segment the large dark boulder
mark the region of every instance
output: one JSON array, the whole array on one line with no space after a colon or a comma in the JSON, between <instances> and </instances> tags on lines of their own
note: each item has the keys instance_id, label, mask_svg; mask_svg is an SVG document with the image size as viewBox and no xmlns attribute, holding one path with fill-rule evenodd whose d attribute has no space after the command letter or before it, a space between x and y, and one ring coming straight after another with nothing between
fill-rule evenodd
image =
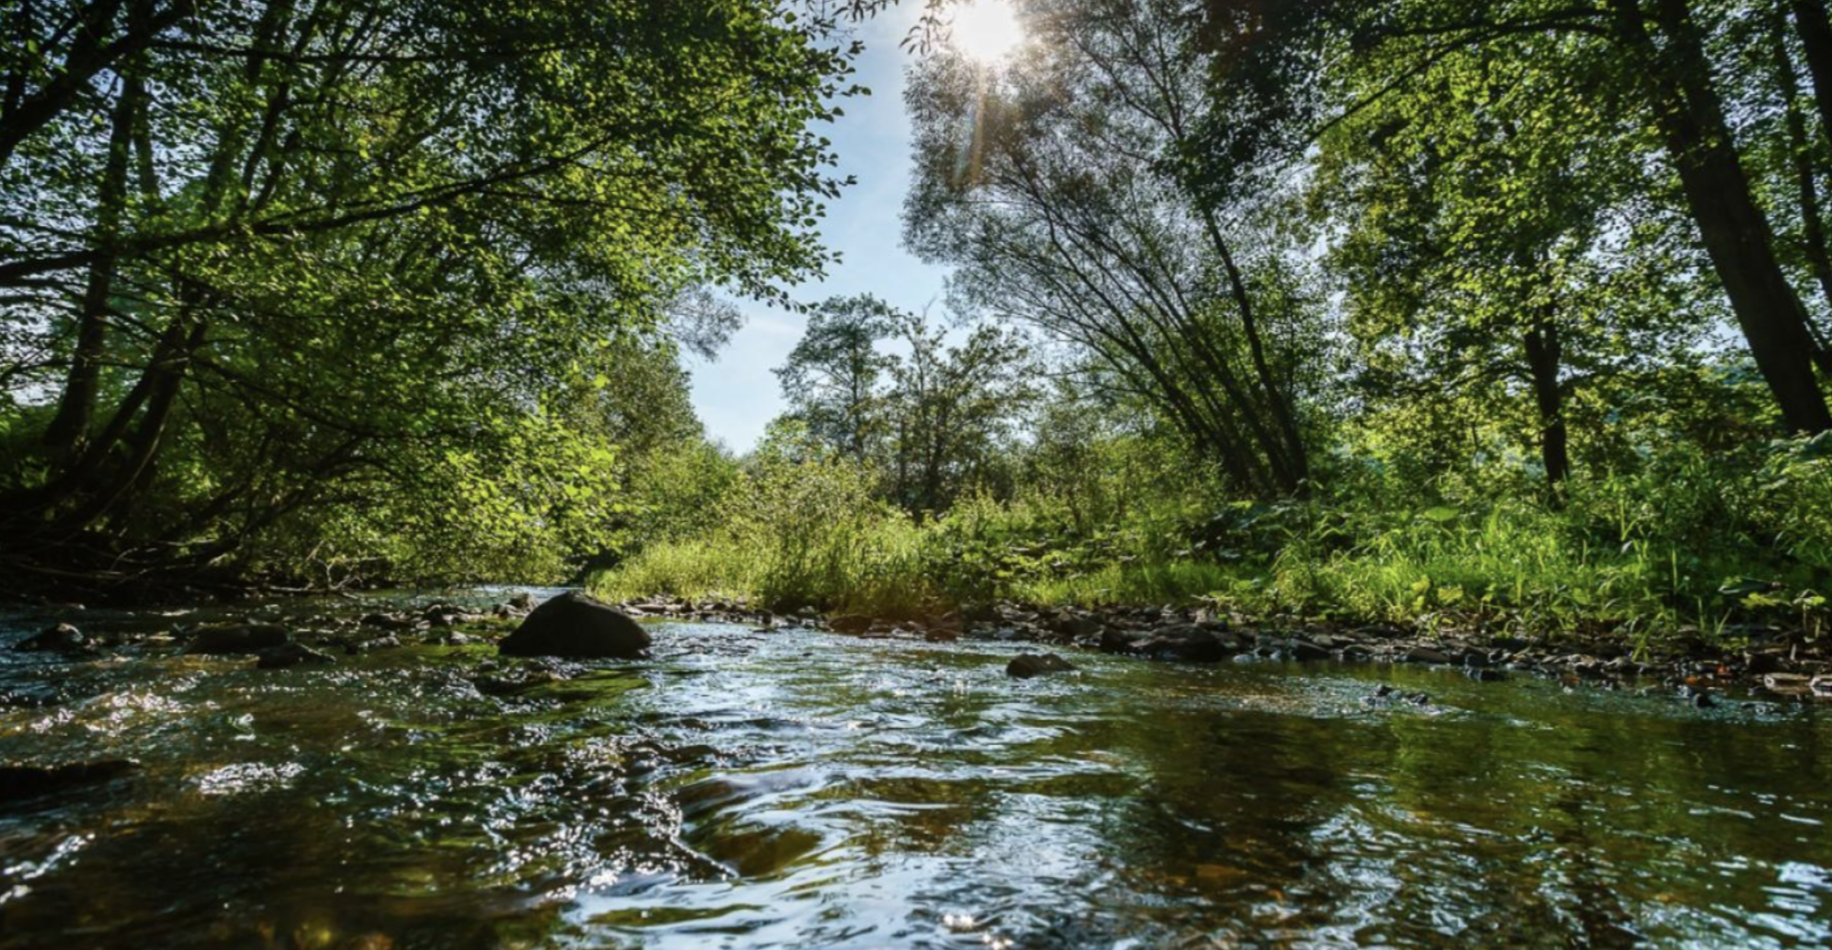
<instances>
[{"instance_id":1,"label":"large dark boulder","mask_svg":"<svg viewBox=\"0 0 1832 950\"><path fill-rule=\"evenodd\" d=\"M516 631L499 643L501 654L515 656L548 656L578 658L634 658L642 655L651 642L650 635L638 622L614 608L583 593L569 592L549 600L533 610Z\"/></svg>"}]
</instances>

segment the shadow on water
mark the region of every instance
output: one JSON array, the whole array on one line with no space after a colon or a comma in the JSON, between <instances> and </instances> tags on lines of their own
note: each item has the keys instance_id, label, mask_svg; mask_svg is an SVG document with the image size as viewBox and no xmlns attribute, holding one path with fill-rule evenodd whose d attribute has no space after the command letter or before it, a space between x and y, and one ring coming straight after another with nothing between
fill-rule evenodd
<instances>
[{"instance_id":1,"label":"shadow on water","mask_svg":"<svg viewBox=\"0 0 1832 950\"><path fill-rule=\"evenodd\" d=\"M1186 667L1077 655L1078 674L1017 683L1002 677L1006 646L863 641L823 634L680 624L660 627L654 660L564 667L565 680L488 696L474 685L492 648L411 646L317 670L255 671L244 661L179 657L153 647L77 664L5 653L0 691L37 700L0 711L0 758L55 762L131 757L144 765L135 777L0 810L0 947L518 948L523 947L1814 947L1832 944L1832 725L1813 711L1692 710L1658 699L1564 690L1542 680L1480 685L1432 670L1265 666ZM1426 706L1370 697L1381 681L1432 694ZM0 644L30 629L0 620Z\"/></svg>"}]
</instances>

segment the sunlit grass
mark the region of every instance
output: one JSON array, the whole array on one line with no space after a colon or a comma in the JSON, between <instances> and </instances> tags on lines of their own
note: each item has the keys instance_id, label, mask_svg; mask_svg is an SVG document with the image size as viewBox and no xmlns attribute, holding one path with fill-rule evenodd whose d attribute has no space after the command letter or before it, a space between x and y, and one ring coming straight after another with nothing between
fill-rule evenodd
<instances>
[{"instance_id":1,"label":"sunlit grass","mask_svg":"<svg viewBox=\"0 0 1832 950\"><path fill-rule=\"evenodd\" d=\"M1660 473L1595 485L1557 509L1529 499L1414 508L1367 498L1225 508L1219 517L1176 501L1141 504L1103 523L1069 516L1058 501L1032 494L1009 502L967 498L947 516L922 522L865 498L836 468L804 468L781 481L793 491L761 490L711 535L652 544L594 585L611 596L740 597L781 611L806 607L891 618L929 617L1002 600L1044 606L1207 604L1260 620L1285 617L1527 634L1608 633L1641 644L1682 633L1713 640L1755 622L1797 625L1816 635L1827 627L1826 592L1832 588L1832 529L1822 513L1832 502L1823 461L1793 482L1767 474L1732 492L1722 477L1687 479ZM1190 539L1237 515L1207 547Z\"/></svg>"}]
</instances>

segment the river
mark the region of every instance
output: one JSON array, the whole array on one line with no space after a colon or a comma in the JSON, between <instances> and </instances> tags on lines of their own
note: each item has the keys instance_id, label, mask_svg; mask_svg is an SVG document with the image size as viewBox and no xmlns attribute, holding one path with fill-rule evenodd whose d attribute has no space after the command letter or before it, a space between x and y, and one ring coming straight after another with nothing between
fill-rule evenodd
<instances>
[{"instance_id":1,"label":"river","mask_svg":"<svg viewBox=\"0 0 1832 950\"><path fill-rule=\"evenodd\" d=\"M184 656L158 638L79 661L3 649L54 619L134 635L248 610L0 613L0 761L138 760L135 774L60 795L0 805L0 948L869 948L1090 948L1529 947L1772 948L1832 946L1832 709L1726 703L1700 711L1669 695L1577 688L1530 676L1483 684L1442 669L1276 663L1183 665L1073 653L1078 672L1020 682L1002 674L1019 644L858 639L819 631L660 623L651 660L535 664L555 676L517 691L488 687L529 667L498 660L489 642L380 649L318 668L255 670L248 658ZM264 606L255 615L302 626L375 609L375 603L305 600Z\"/></svg>"}]
</instances>

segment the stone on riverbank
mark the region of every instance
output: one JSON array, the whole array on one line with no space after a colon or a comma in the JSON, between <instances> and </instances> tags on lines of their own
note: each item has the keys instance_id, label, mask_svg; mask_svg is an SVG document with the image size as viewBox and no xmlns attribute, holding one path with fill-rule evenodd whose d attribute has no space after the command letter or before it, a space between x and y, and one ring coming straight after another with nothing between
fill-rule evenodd
<instances>
[{"instance_id":1,"label":"stone on riverbank","mask_svg":"<svg viewBox=\"0 0 1832 950\"><path fill-rule=\"evenodd\" d=\"M1054 652L1047 654L1022 654L1012 659L1006 667L1007 676L1020 679L1027 679L1052 673L1072 671L1076 668Z\"/></svg>"},{"instance_id":2,"label":"stone on riverbank","mask_svg":"<svg viewBox=\"0 0 1832 950\"><path fill-rule=\"evenodd\" d=\"M1225 628L1186 623L1140 632L1125 632L1109 628L1102 633L1100 643L1101 652L1124 654L1140 654L1160 659L1206 663L1220 662L1233 656L1242 649L1238 639Z\"/></svg>"},{"instance_id":3,"label":"stone on riverbank","mask_svg":"<svg viewBox=\"0 0 1832 950\"><path fill-rule=\"evenodd\" d=\"M633 658L641 656L652 641L650 635L638 622L608 605L583 593L568 592L542 604L531 612L518 629L499 644L499 652L512 656L551 656L577 658Z\"/></svg>"},{"instance_id":4,"label":"stone on riverbank","mask_svg":"<svg viewBox=\"0 0 1832 950\"><path fill-rule=\"evenodd\" d=\"M389 631L407 631L415 629L419 623L417 619L398 614L380 613L372 613L362 618L361 625Z\"/></svg>"}]
</instances>

